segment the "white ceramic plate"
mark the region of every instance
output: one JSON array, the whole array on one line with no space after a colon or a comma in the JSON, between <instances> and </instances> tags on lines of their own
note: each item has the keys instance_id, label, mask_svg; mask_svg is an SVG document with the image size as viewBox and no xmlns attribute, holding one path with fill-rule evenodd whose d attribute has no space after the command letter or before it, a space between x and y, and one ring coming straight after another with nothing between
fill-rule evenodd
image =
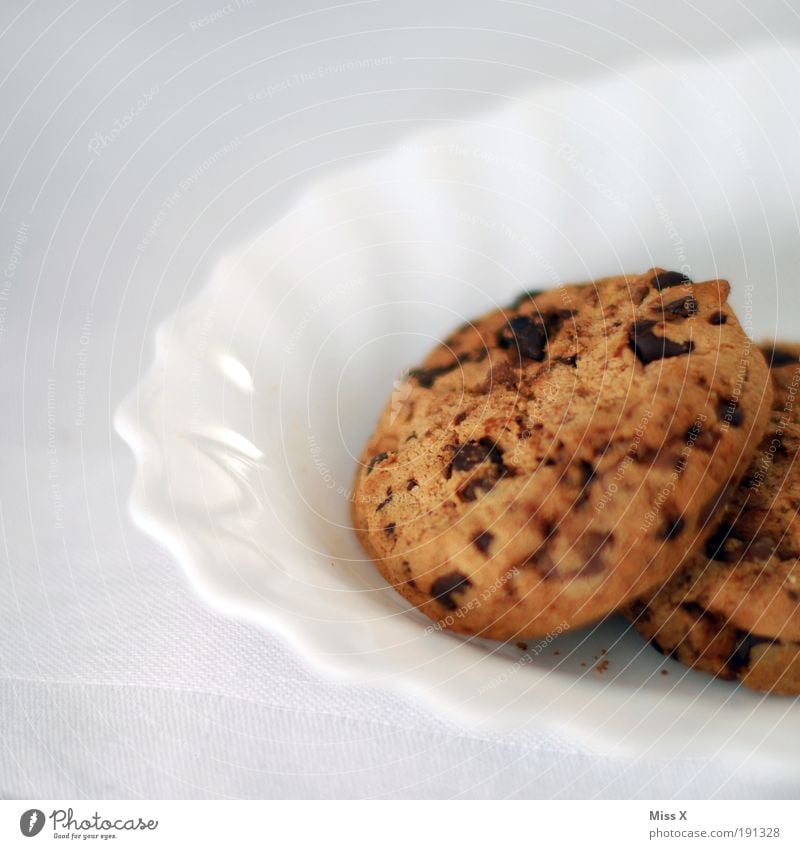
<instances>
[{"instance_id":1,"label":"white ceramic plate","mask_svg":"<svg viewBox=\"0 0 800 849\"><path fill-rule=\"evenodd\" d=\"M326 673L403 690L437 704L466 723L536 724L597 751L706 756L722 751L789 769L800 753L800 706L795 700L759 695L667 662L617 620L525 650L440 633L385 585L350 531L348 495L361 448L398 376L453 327L528 288L658 265L685 270L696 279L726 275L735 283L734 303L753 334L787 336L800 295L787 274L796 259L797 118L795 57L767 53L725 65L645 70L583 90L553 87L527 93L494 114L443 128L316 186L282 220L223 260L204 291L158 331L155 363L118 411L117 428L134 450L139 467L131 505L137 522L171 549L209 602L280 632Z\"/></svg>"}]
</instances>

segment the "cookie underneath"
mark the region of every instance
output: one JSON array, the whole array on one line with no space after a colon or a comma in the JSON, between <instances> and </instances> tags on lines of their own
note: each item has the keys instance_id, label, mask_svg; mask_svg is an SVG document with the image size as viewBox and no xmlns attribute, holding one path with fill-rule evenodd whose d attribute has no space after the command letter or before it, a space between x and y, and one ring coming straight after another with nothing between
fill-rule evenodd
<instances>
[{"instance_id":1,"label":"cookie underneath","mask_svg":"<svg viewBox=\"0 0 800 849\"><path fill-rule=\"evenodd\" d=\"M638 601L624 610L637 629L661 651L688 665L728 680L737 680L756 690L792 695L800 694L800 471L800 345L765 346L764 354L770 365L775 398L768 427L747 472L703 550L689 560L669 582L650 598Z\"/></svg>"}]
</instances>

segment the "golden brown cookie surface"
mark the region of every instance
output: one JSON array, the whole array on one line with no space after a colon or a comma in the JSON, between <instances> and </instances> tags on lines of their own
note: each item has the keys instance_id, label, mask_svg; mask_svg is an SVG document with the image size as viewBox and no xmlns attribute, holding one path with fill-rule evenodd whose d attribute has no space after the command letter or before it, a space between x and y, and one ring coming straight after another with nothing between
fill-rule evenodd
<instances>
[{"instance_id":1,"label":"golden brown cookie surface","mask_svg":"<svg viewBox=\"0 0 800 849\"><path fill-rule=\"evenodd\" d=\"M710 519L733 479L739 478L763 432L772 399L765 362L745 335L727 302L728 284L722 280L693 285L678 274L654 269L644 274L522 296L512 308L494 312L457 331L426 358L388 404L364 452L354 491L353 514L361 541L389 582L433 619L455 630L499 639L538 635L591 622L665 581L683 555L705 542Z\"/></svg>"},{"instance_id":2,"label":"golden brown cookie surface","mask_svg":"<svg viewBox=\"0 0 800 849\"><path fill-rule=\"evenodd\" d=\"M775 393L769 425L747 473L731 501L720 524L704 546L654 597L631 605L626 611L639 631L663 651L690 665L727 679L738 679L754 689L800 695L800 470L800 344L783 344L763 349L770 364Z\"/></svg>"}]
</instances>

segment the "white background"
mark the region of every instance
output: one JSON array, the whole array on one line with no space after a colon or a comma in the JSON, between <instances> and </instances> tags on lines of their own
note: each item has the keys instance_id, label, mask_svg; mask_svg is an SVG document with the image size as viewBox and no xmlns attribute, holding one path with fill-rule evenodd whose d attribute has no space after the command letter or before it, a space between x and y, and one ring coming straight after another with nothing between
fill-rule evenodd
<instances>
[{"instance_id":1,"label":"white background","mask_svg":"<svg viewBox=\"0 0 800 849\"><path fill-rule=\"evenodd\" d=\"M748 52L760 45L800 38L800 8L793 2L701 3L356 2L329 6L304 2L4 2L0 24L0 153L0 333L3 433L0 531L0 798L142 797L707 797L797 797L800 779L792 783L720 760L681 759L656 762L596 756L566 739L465 732L446 717L382 691L335 683L313 674L276 636L215 613L198 599L173 560L131 525L125 511L134 462L110 426L114 408L152 358L153 328L202 286L218 257L265 226L317 177L384 151L414 131L498 105L508 93L557 78L589 85L595 78L643 63Z\"/></svg>"}]
</instances>

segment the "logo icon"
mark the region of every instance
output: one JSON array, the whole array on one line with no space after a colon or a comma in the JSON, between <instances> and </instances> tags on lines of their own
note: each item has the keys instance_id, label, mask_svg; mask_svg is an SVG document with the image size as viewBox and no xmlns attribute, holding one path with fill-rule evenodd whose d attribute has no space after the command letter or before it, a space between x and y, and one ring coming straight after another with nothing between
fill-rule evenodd
<instances>
[{"instance_id":1,"label":"logo icon","mask_svg":"<svg viewBox=\"0 0 800 849\"><path fill-rule=\"evenodd\" d=\"M397 417L401 412L406 401L412 392L412 387L406 379L396 379L393 384L393 389L391 397L391 409L390 424L394 423Z\"/></svg>"},{"instance_id":2,"label":"logo icon","mask_svg":"<svg viewBox=\"0 0 800 849\"><path fill-rule=\"evenodd\" d=\"M22 834L28 837L32 837L38 835L44 826L45 822L45 815L41 810L33 808L24 812L20 818L20 829Z\"/></svg>"}]
</instances>

